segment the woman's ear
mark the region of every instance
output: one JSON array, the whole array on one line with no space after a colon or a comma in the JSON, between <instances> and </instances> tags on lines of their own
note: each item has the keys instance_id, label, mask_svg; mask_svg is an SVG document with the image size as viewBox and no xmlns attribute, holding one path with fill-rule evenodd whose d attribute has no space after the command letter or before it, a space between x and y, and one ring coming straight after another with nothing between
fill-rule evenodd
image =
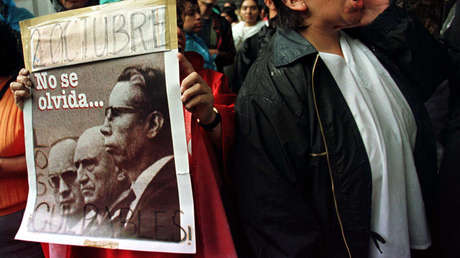
<instances>
[{"instance_id":1,"label":"woman's ear","mask_svg":"<svg viewBox=\"0 0 460 258\"><path fill-rule=\"evenodd\" d=\"M306 2L305 4L305 0L283 0L283 2L286 6L292 10L297 11L306 11L308 8Z\"/></svg>"},{"instance_id":2,"label":"woman's ear","mask_svg":"<svg viewBox=\"0 0 460 258\"><path fill-rule=\"evenodd\" d=\"M145 125L146 134L149 139L152 139L159 133L163 126L164 122L164 118L161 112L155 111L153 112L152 112L148 115L146 120L147 122Z\"/></svg>"}]
</instances>

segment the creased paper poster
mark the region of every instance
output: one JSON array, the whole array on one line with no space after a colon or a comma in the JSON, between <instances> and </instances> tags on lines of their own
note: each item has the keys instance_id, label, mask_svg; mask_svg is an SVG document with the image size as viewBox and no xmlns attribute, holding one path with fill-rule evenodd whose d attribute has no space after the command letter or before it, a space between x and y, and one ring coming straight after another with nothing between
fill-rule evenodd
<instances>
[{"instance_id":1,"label":"creased paper poster","mask_svg":"<svg viewBox=\"0 0 460 258\"><path fill-rule=\"evenodd\" d=\"M162 252L195 253L195 233L193 201L187 154L183 111L180 96L176 30L175 2L170 0L140 0L123 2L70 11L24 21L21 28L26 67L30 70L33 84L32 99L24 106L24 120L26 131L26 151L30 189L25 215L17 235L18 239L52 243Z\"/></svg>"}]
</instances>

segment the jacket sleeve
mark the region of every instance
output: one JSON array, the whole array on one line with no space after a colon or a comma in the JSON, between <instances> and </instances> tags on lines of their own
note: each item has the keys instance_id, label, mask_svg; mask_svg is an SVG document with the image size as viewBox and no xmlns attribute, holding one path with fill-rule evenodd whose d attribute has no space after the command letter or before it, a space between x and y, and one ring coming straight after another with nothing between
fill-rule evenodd
<instances>
[{"instance_id":1,"label":"jacket sleeve","mask_svg":"<svg viewBox=\"0 0 460 258\"><path fill-rule=\"evenodd\" d=\"M423 100L427 100L432 94L438 85L450 75L453 71L451 63L446 48L441 45L424 27L421 23L411 17L402 9L393 4L391 5L370 24L367 26L352 30L358 33L358 37L369 46L382 50L397 66L406 77L410 79L417 88Z\"/></svg>"},{"instance_id":2,"label":"jacket sleeve","mask_svg":"<svg viewBox=\"0 0 460 258\"><path fill-rule=\"evenodd\" d=\"M234 73L233 71L232 89L234 92L238 92L242 85L248 71L251 66L254 62L257 57L258 50L257 48L258 34L256 34L244 41L242 46L236 54L235 61L233 65Z\"/></svg>"},{"instance_id":3,"label":"jacket sleeve","mask_svg":"<svg viewBox=\"0 0 460 258\"><path fill-rule=\"evenodd\" d=\"M456 71L449 80L450 89L449 110L449 120L445 134L445 144L451 149L460 149L459 140L458 136L460 135L460 0L456 0L455 15L450 27L446 31L444 35L444 39L449 48L449 52L454 62ZM452 160L452 164L454 164L455 157Z\"/></svg>"},{"instance_id":4,"label":"jacket sleeve","mask_svg":"<svg viewBox=\"0 0 460 258\"><path fill-rule=\"evenodd\" d=\"M241 223L255 257L301 257L305 258L314 257L314 251L319 241L319 231L318 224L311 207L296 188L295 181L292 177L294 169L277 137L279 125L275 125L268 110L274 110L276 103L266 97L258 96L243 96L239 95L236 106L236 116L237 130L235 150L235 168L232 174L236 188Z\"/></svg>"}]
</instances>

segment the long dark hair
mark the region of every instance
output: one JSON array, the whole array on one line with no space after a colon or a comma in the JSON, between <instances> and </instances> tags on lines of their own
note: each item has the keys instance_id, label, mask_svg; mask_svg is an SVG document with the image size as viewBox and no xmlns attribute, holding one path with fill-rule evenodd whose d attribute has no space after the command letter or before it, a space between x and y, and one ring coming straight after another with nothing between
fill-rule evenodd
<instances>
[{"instance_id":1,"label":"long dark hair","mask_svg":"<svg viewBox=\"0 0 460 258\"><path fill-rule=\"evenodd\" d=\"M304 12L296 11L292 10L284 4L282 0L273 0L273 2L278 12L278 16L277 14L278 19L276 23L276 25L281 27L288 28L298 31L299 30L305 29L309 25L305 24L305 19L309 17L309 13L308 12Z\"/></svg>"},{"instance_id":2,"label":"long dark hair","mask_svg":"<svg viewBox=\"0 0 460 258\"><path fill-rule=\"evenodd\" d=\"M232 7L224 7L222 13L224 13L228 15L232 20L232 22L238 22L238 18L235 12L235 9Z\"/></svg>"}]
</instances>

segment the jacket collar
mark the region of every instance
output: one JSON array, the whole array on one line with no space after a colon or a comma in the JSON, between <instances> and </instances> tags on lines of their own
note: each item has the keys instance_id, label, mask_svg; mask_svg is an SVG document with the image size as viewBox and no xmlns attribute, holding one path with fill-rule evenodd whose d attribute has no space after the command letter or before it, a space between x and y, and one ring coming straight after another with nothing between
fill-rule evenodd
<instances>
[{"instance_id":1,"label":"jacket collar","mask_svg":"<svg viewBox=\"0 0 460 258\"><path fill-rule=\"evenodd\" d=\"M273 57L274 65L277 67L284 66L294 62L303 57L317 52L317 51L310 42L309 42L298 33L293 30L278 27L276 32L273 38L273 48L274 52Z\"/></svg>"}]
</instances>

